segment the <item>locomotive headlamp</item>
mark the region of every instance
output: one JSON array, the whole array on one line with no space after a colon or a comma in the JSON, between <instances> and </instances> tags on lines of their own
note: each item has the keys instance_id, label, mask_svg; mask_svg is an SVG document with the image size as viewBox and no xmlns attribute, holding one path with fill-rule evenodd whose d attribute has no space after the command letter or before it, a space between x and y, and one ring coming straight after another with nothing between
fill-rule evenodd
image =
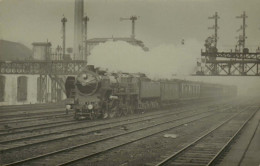
<instances>
[{"instance_id":1,"label":"locomotive headlamp","mask_svg":"<svg viewBox=\"0 0 260 166\"><path fill-rule=\"evenodd\" d=\"M88 78L86 74L82 74L82 78L86 80Z\"/></svg>"},{"instance_id":2,"label":"locomotive headlamp","mask_svg":"<svg viewBox=\"0 0 260 166\"><path fill-rule=\"evenodd\" d=\"M93 105L91 104L90 104L87 106L89 110L93 109Z\"/></svg>"},{"instance_id":3,"label":"locomotive headlamp","mask_svg":"<svg viewBox=\"0 0 260 166\"><path fill-rule=\"evenodd\" d=\"M66 105L66 109L68 110L71 109L71 105Z\"/></svg>"}]
</instances>

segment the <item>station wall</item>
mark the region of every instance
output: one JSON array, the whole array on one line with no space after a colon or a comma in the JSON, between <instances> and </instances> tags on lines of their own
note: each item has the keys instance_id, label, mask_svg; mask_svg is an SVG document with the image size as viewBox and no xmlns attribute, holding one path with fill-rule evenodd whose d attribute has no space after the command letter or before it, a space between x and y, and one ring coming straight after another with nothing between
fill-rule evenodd
<instances>
[{"instance_id":1,"label":"station wall","mask_svg":"<svg viewBox=\"0 0 260 166\"><path fill-rule=\"evenodd\" d=\"M46 97L43 101L39 101L39 83L37 83L37 79L39 82L39 75L26 75L6 74L2 74L4 75L0 75L0 105L12 105L29 104L33 104L45 102L54 102L52 96L56 96L51 92L54 92L53 84L50 78L47 79L46 92L47 92ZM60 94L59 100L65 99L66 95L62 93L60 89L56 89L55 92L57 97L57 92L61 93Z\"/></svg>"}]
</instances>

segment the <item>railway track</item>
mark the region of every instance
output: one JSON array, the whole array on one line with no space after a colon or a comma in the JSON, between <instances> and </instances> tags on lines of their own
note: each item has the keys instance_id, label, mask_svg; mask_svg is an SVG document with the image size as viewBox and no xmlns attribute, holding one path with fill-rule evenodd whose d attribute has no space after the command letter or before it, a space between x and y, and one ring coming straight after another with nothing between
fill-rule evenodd
<instances>
[{"instance_id":1,"label":"railway track","mask_svg":"<svg viewBox=\"0 0 260 166\"><path fill-rule=\"evenodd\" d=\"M22 118L26 118L31 117L33 118L48 114L49 115L62 114L60 113L64 114L65 113L65 109L63 108L59 108L53 109L47 108L43 110L39 110L35 111L35 110L31 113L32 112L20 111L19 113L15 113L11 112L7 114L5 114L1 112L0 121L1 123L1 121L5 121L7 119L12 120L13 117L14 119L18 120L15 118L19 117L20 119Z\"/></svg>"},{"instance_id":2,"label":"railway track","mask_svg":"<svg viewBox=\"0 0 260 166\"><path fill-rule=\"evenodd\" d=\"M20 117L8 118L1 120L0 121L0 133L8 132L12 132L19 128L28 127L35 125L36 126L42 124L42 125L50 123L58 123L62 121L69 121L73 120L70 118L72 117L71 113L67 114L66 115L64 111L59 111L61 112L50 113L52 114L45 113L40 115L32 116L28 115L28 117L23 117L25 116ZM66 119L68 120L63 120Z\"/></svg>"},{"instance_id":3,"label":"railway track","mask_svg":"<svg viewBox=\"0 0 260 166\"><path fill-rule=\"evenodd\" d=\"M252 112L250 116L243 116L243 114L237 114L228 119L197 139L180 150L174 153L162 161L156 164L154 162L146 165L153 165L160 166L171 165L178 166L176 165L197 166L201 166L212 165L216 164L217 160L221 155L228 147L247 123L255 114L259 110L257 107L257 110ZM252 106L250 109L254 109Z\"/></svg>"},{"instance_id":4,"label":"railway track","mask_svg":"<svg viewBox=\"0 0 260 166\"><path fill-rule=\"evenodd\" d=\"M78 122L72 121L72 119L70 118L66 120L62 120L65 118L63 117L59 117L62 118L63 118L63 119L59 121L59 119L58 121L56 116L55 118L56 122L36 123L38 124L33 125L17 127L11 127L7 129L0 129L0 136L2 135L14 133L24 132L28 131L32 131L43 128L47 128L59 126L70 124L80 123ZM72 117L70 116L72 115L68 116L68 117Z\"/></svg>"},{"instance_id":5,"label":"railway track","mask_svg":"<svg viewBox=\"0 0 260 166\"><path fill-rule=\"evenodd\" d=\"M59 150L49 153L23 160L8 164L6 165L15 165L19 164L24 165L28 165L30 164L35 165L42 164L42 160L48 160L48 164L53 165L51 164L55 165L60 164L61 161L55 159L62 157L61 158L65 156L72 156L68 158L71 158L74 153L74 159L75 157L78 159L64 163L61 164L69 164L72 162L86 158L86 156L82 157L84 158L79 158L75 156L75 154L81 154L80 151L85 149L90 146L90 147L95 144L107 142L106 144L111 141L115 141L115 139L119 139L121 137L129 137L130 134L135 133L140 133L147 132L147 130L154 130L155 127L157 127L156 131L153 131L151 135L150 131L149 134L144 136L142 136L136 139L123 143L120 145L113 146L107 149L88 155L88 157L91 157L118 147L126 145L151 136L168 130L182 125L188 123L204 118L205 118L211 115L216 114L216 112L206 112L195 115L191 115L187 117L178 118L173 120L173 119L167 121L163 120L163 122L158 123L148 126L130 131L131 132L122 133L114 135L104 138L97 140L92 141L78 145ZM169 127L169 124L173 124L171 123L175 123L175 125ZM160 130L163 125L164 130Z\"/></svg>"},{"instance_id":6,"label":"railway track","mask_svg":"<svg viewBox=\"0 0 260 166\"><path fill-rule=\"evenodd\" d=\"M57 123L57 124L60 123L71 121L71 119L70 118L67 120L63 120L64 118L72 117L72 115L66 115L63 109L61 111L52 113L51 116L48 112L44 112L48 114L46 115L38 115L40 114L35 115L31 115L28 117L17 117L7 118L3 120L0 120L0 125L2 128L0 127L0 133L9 132L7 133L14 132L23 128L30 128L43 125L46 126ZM211 109L215 109L219 106L216 106L216 104L213 104L209 106L207 106ZM35 124L35 125L32 124L36 123ZM183 107L178 107L181 108Z\"/></svg>"},{"instance_id":7,"label":"railway track","mask_svg":"<svg viewBox=\"0 0 260 166\"><path fill-rule=\"evenodd\" d=\"M45 122L47 121L39 122L38 121L41 119L37 119L37 122L35 125L27 125L19 124L19 127L12 127L8 128L0 129L0 136L6 135L14 133L20 133L28 131L31 133L31 132L42 129L47 129L53 127L65 126L73 124L78 124L88 122L86 121L71 121L71 119L61 120L57 120L57 118L63 118L68 116L70 117L73 115L64 115L61 117L57 116L59 117L48 116L46 117L50 117L55 118L55 121ZM150 115L154 114L155 115L162 115L165 113L167 113L167 110L166 110L162 112L160 111L159 113L158 111L153 113L151 111ZM17 126L18 121L13 122L12 120L11 123L2 123L0 121L0 124L5 125L9 125L14 122ZM212 110L217 109L215 106L213 107L211 107ZM174 110L170 109L169 113L174 112L172 111ZM200 106L200 108L206 107L204 106ZM227 105L223 105L224 108ZM195 108L193 107L189 107L193 109ZM26 122L28 121L24 121L22 122ZM44 118L43 116L42 118Z\"/></svg>"},{"instance_id":8,"label":"railway track","mask_svg":"<svg viewBox=\"0 0 260 166\"><path fill-rule=\"evenodd\" d=\"M244 150L243 154L238 163L239 166L242 165L243 160L244 161L246 153L248 152L249 148L250 144L251 146L252 141L256 135L257 133L257 131L260 125L260 120L258 120L258 123L254 130L254 132L251 137L249 142L246 147L245 152ZM220 165L221 163L222 162L218 163L215 165Z\"/></svg>"},{"instance_id":9,"label":"railway track","mask_svg":"<svg viewBox=\"0 0 260 166\"><path fill-rule=\"evenodd\" d=\"M61 125L59 122L55 123L56 122L41 124L37 124L37 125L14 128L13 127L12 132L8 131L2 131L4 132L0 133L0 136L7 136L13 134L15 135L16 134L28 132L32 134L33 137L35 135L31 133L34 132L41 131L47 129L53 129L56 127L61 127L66 129L64 130L59 130L56 132L71 131L71 129L66 126L70 126L69 127L74 124L76 128L71 128L74 129L84 129L85 126L87 127L87 128L96 126L95 123L98 122L102 125L104 122L104 124L108 124L111 122L106 123L106 121L102 120L95 121L94 124L95 125L88 124L92 122L88 121L71 121L71 120L69 121L61 122ZM151 115L160 116L175 114L179 113L181 112L174 112L171 110L172 111L160 112L155 112L151 114L147 115L145 114L142 116L140 117L150 117ZM129 120L127 117L125 119L124 117L122 118L115 119L115 122L122 122L128 120ZM87 125L83 126L80 124L85 124ZM27 138L28 137L28 133L26 133ZM131 119L136 119L134 118L130 118L131 121ZM14 136L12 137L16 137L16 138L18 137ZM47 132L51 133L50 131Z\"/></svg>"},{"instance_id":10,"label":"railway track","mask_svg":"<svg viewBox=\"0 0 260 166\"><path fill-rule=\"evenodd\" d=\"M1 121L0 120L0 125L8 125L12 126L13 124L17 125L18 123L20 127L12 127L12 129L22 128L23 125L23 127L28 126L26 127L32 126L30 127L35 126L31 123L35 123L37 125L41 123L41 121L43 121L55 119L55 121L58 119L63 119L69 117L70 117L70 121L72 116L71 114L64 114L64 111L63 114L46 115L45 116L29 117L15 118L10 120L8 119ZM29 123L29 125L26 125L26 123ZM47 123L45 122L44 122L45 124ZM2 131L4 131L3 129Z\"/></svg>"},{"instance_id":11,"label":"railway track","mask_svg":"<svg viewBox=\"0 0 260 166\"><path fill-rule=\"evenodd\" d=\"M44 113L39 115L40 114L33 115L21 116L15 116L10 118L2 119L0 121L0 125L9 125L21 123L21 124L28 123L39 123L39 121L43 121L47 119L48 120L55 118L55 119L60 118L72 117L71 113L70 111L67 115L63 109L60 109L62 110L50 114L47 112Z\"/></svg>"},{"instance_id":12,"label":"railway track","mask_svg":"<svg viewBox=\"0 0 260 166\"><path fill-rule=\"evenodd\" d=\"M69 126L75 124L76 124L76 128L73 128L65 127L65 130L54 130L43 134L41 131L43 129L53 129L54 126L44 127L45 128L36 129L34 130L38 130L40 134L37 134L29 136L26 133L26 137L20 137L15 135L15 134L25 132L26 131L21 131L14 133L13 137L3 137L6 136L10 136L10 133L8 133L0 134L0 139L2 136L2 140L0 143L6 147L2 150L6 151L28 146L39 144L44 142L55 141L72 137L76 137L77 136L82 135L82 131L89 129L88 133L89 132L92 132L104 130L117 127L124 125L127 125L137 123L141 123L144 121L149 121L157 119L172 117L176 117L176 115L178 115L188 113L188 114L193 113L197 113L196 111L190 112L190 110L187 111L180 111L176 112L168 111L164 113L160 112L160 113L156 112L152 114L148 115L144 115L139 117L133 117L118 119L116 119L112 121L106 122L102 121L98 121L91 124L85 121L81 122L74 121L67 124L65 125ZM59 127L59 126L64 128L64 124L59 124L61 125L57 125L54 127ZM79 126L80 123L84 124L84 128L83 126ZM31 132L33 131L31 130L25 130ZM29 141L32 139L33 143ZM13 146L17 144L20 146ZM68 135L69 132L74 132L69 134ZM27 142L24 145L23 142ZM16 138L14 139L9 139L11 138ZM209 111L205 111L203 112L207 112Z\"/></svg>"},{"instance_id":13,"label":"railway track","mask_svg":"<svg viewBox=\"0 0 260 166\"><path fill-rule=\"evenodd\" d=\"M42 104L31 104L15 105L8 105L0 106L1 111L16 111L29 110L33 111L36 107L38 109L53 108L60 108L58 107L65 105L62 103L46 103Z\"/></svg>"},{"instance_id":14,"label":"railway track","mask_svg":"<svg viewBox=\"0 0 260 166\"><path fill-rule=\"evenodd\" d=\"M6 106L0 106L0 125L5 126L6 126L6 129L9 129L9 126L12 125L19 123L25 122L29 122L56 117L62 117L66 116L65 114L64 105L62 104L30 104L26 105L22 105ZM5 130L5 127L1 128Z\"/></svg>"}]
</instances>

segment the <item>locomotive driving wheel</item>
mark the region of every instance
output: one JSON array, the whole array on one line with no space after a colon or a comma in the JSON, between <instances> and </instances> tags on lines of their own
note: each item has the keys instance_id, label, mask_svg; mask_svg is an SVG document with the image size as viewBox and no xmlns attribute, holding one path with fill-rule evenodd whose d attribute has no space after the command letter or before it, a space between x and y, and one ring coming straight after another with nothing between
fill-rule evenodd
<instances>
[{"instance_id":1,"label":"locomotive driving wheel","mask_svg":"<svg viewBox=\"0 0 260 166\"><path fill-rule=\"evenodd\" d=\"M119 113L119 105L117 101L113 100L109 103L109 117L112 118L117 117Z\"/></svg>"},{"instance_id":2,"label":"locomotive driving wheel","mask_svg":"<svg viewBox=\"0 0 260 166\"><path fill-rule=\"evenodd\" d=\"M109 118L112 118L117 117L117 112L114 110L110 110L109 114Z\"/></svg>"},{"instance_id":3,"label":"locomotive driving wheel","mask_svg":"<svg viewBox=\"0 0 260 166\"><path fill-rule=\"evenodd\" d=\"M122 104L122 109L121 114L125 116L128 115L132 114L134 110L133 108L132 101L130 96L124 96L124 102Z\"/></svg>"},{"instance_id":4,"label":"locomotive driving wheel","mask_svg":"<svg viewBox=\"0 0 260 166\"><path fill-rule=\"evenodd\" d=\"M103 106L103 119L109 118L113 118L119 116L119 106L117 101L113 100L111 101L106 101Z\"/></svg>"},{"instance_id":5,"label":"locomotive driving wheel","mask_svg":"<svg viewBox=\"0 0 260 166\"><path fill-rule=\"evenodd\" d=\"M128 105L127 103L126 110L126 115L128 115L133 114L134 110L132 105L131 104L130 102Z\"/></svg>"},{"instance_id":6,"label":"locomotive driving wheel","mask_svg":"<svg viewBox=\"0 0 260 166\"><path fill-rule=\"evenodd\" d=\"M103 119L107 119L109 116L110 115L106 112L104 112L103 115Z\"/></svg>"}]
</instances>

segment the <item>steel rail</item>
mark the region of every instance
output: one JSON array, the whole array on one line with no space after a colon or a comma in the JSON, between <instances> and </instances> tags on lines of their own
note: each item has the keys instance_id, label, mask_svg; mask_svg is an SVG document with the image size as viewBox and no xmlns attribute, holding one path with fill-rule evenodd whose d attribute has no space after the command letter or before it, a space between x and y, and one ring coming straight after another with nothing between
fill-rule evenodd
<instances>
[{"instance_id":1,"label":"steel rail","mask_svg":"<svg viewBox=\"0 0 260 166\"><path fill-rule=\"evenodd\" d=\"M55 127L64 127L64 125L58 125L56 126L46 127L42 128L38 128L31 130L33 129L26 131L28 130L23 131L19 131L14 133L0 133L0 136L5 136L9 135L22 133L26 132L39 131L46 129L49 129ZM61 132L65 132L74 130L78 129L84 129L92 127L96 127L97 125L92 125L90 126L84 127L82 128L82 126L77 128L71 129L69 129L58 131L59 133ZM115 121L116 122L112 122L103 123L106 124L111 124L119 122L122 122L126 120L134 120L138 118L134 117L133 118L127 119L120 119L118 122L116 118ZM26 137L18 138L21 139L25 139L38 137L46 135L44 134L37 134L39 135L35 135ZM167 110L166 115L170 115L167 113L174 114L180 113L184 112L188 112L189 111L184 111L176 112L168 111ZM75 124L82 124L87 123L90 121L76 121ZM155 113L157 114L152 115L153 116L164 116L160 113ZM151 116L151 115L146 115L141 117L140 118L152 117ZM54 134L58 132L51 132L53 133L48 133L50 134ZM10 141L14 141L19 139L12 139L14 140L8 140ZM70 126L72 124L67 124L67 126ZM3 141L1 143L5 143L7 142ZM95 121L98 122L103 122L101 121ZM102 125L103 125L102 123L98 125Z\"/></svg>"},{"instance_id":2,"label":"steel rail","mask_svg":"<svg viewBox=\"0 0 260 166\"><path fill-rule=\"evenodd\" d=\"M210 166L214 164L222 153L223 153L226 148L227 150L227 148L238 135L240 132L245 126L253 117L256 113L257 111L258 113L258 110L254 112L242 125L230 139L221 149L212 159L207 165L208 166Z\"/></svg>"},{"instance_id":3,"label":"steel rail","mask_svg":"<svg viewBox=\"0 0 260 166\"><path fill-rule=\"evenodd\" d=\"M38 125L31 125L33 126L28 126L16 128L12 128L8 130L9 131L3 130L0 129L0 132L5 132L6 131L7 133L6 134L10 134L10 130L12 131L17 130L19 130L23 128L28 128L33 127ZM167 110L163 112L171 112L174 110L172 109L164 109ZM160 115L161 113L161 112L155 111L151 113L155 113L154 116L155 114ZM7 121L3 121L5 122L0 121L0 124L5 124L9 122ZM33 119L35 117L29 117L29 119ZM51 116L48 115L48 116L45 117L53 117L53 115ZM17 123L17 120L16 120L12 123ZM28 119L26 118L20 118L23 120L24 119ZM2 134L0 133L0 136L3 134L5 134L5 133L2 133ZM27 130L31 132L33 130ZM76 121L79 123L82 123L78 121ZM68 116L72 116L70 115L65 115ZM40 118L43 116L38 117ZM61 114L56 114L59 115ZM47 123L50 124L52 123ZM19 132L14 132L17 133ZM24 121L20 121L22 122ZM27 122L26 120L25 122ZM86 122L85 120L84 122ZM55 121L54 123L56 123ZM24 132L23 130L22 132ZM13 119L12 120L13 122Z\"/></svg>"},{"instance_id":4,"label":"steel rail","mask_svg":"<svg viewBox=\"0 0 260 166\"><path fill-rule=\"evenodd\" d=\"M189 122L182 123L173 127L168 128L152 134L146 135L148 136L141 137L141 138L130 141L127 142L113 147L99 152L93 153L93 154L82 157L66 162L59 164L56 166L60 166L73 164L82 160L96 156L104 153L115 149L129 144L132 143L139 141L143 139L148 138L152 136L166 131L171 130L178 127L183 126L183 124L191 123L192 122L203 119L204 118L206 118L212 115L215 115L213 114L209 115L206 116L202 117L201 117L197 119L188 121Z\"/></svg>"},{"instance_id":5,"label":"steel rail","mask_svg":"<svg viewBox=\"0 0 260 166\"><path fill-rule=\"evenodd\" d=\"M3 153L4 152L30 146L48 142L56 141L69 138L79 136L83 134L81 132L76 134L71 134L67 136L59 137L49 140L40 141L32 144L28 143L26 145L22 145L15 147L8 148L6 149L2 149ZM145 117L137 118L132 118L127 120L135 120L140 119L139 121L130 122L113 126L113 128L119 126L132 124L142 122L144 121L143 118L151 117L149 116L143 116ZM159 117L149 118L145 120L151 120L160 118L164 117L168 117L169 115L173 115L181 113L185 113L189 111L181 111L181 112L166 114L168 115L158 116L157 114L152 116L157 116ZM34 139L38 137L40 136L38 136L36 137L22 138L20 139L4 141L5 142L0 142L1 144L10 143L17 141L22 141L28 139ZM108 122L108 123L96 125L90 126L84 128L80 128L80 129L84 129L89 128L96 127L109 124L113 124ZM89 131L88 133L89 133L97 131L106 130L111 128L111 126L108 127L100 129L97 129L93 131ZM121 121L116 121L112 123L118 123L126 121L126 120L119 120ZM51 133L49 134L41 135L40 137L54 134L56 133ZM209 111L201 112L203 113L207 112L211 112L211 110ZM76 131L72 129L68 131ZM193 116L195 116L194 115L190 115ZM200 114L202 113L197 113ZM194 114L196 115L198 114ZM189 115L188 117L190 117ZM176 120L175 118L174 120ZM76 130L78 130L77 128ZM59 131L58 133L60 133Z\"/></svg>"},{"instance_id":6,"label":"steel rail","mask_svg":"<svg viewBox=\"0 0 260 166\"><path fill-rule=\"evenodd\" d=\"M21 164L42 158L57 154L70 151L74 149L80 148L86 146L97 143L112 139L117 137L127 135L136 132L144 130L151 128L168 123L178 120L176 119L174 120L173 120L165 122L158 124L153 125L146 127L141 128L125 133L115 135L101 139L94 141L89 142L63 149L59 150L49 153L41 155L23 160L7 164L5 166ZM91 157L102 153L130 143L135 142L142 139L146 138L159 133L172 129L182 125L188 123L213 115L213 112L212 114L205 116L202 117L198 119L192 120L188 122L182 123L173 127L168 128L159 132L154 133L144 137L134 140L128 142L120 145L118 147L118 145L112 148L107 149L107 150L95 153L90 155L75 159L71 161L60 164L58 165L65 165L73 163L83 159ZM180 120L187 118L188 117L184 117L182 118L177 119Z\"/></svg>"},{"instance_id":7,"label":"steel rail","mask_svg":"<svg viewBox=\"0 0 260 166\"><path fill-rule=\"evenodd\" d=\"M41 105L35 104L26 104L24 105L20 105L0 106L1 112L7 112L11 111L13 112L26 111L24 110L29 111L36 111L33 109L39 109L39 110L51 108L55 109L56 108L63 108L64 106L64 104L39 104Z\"/></svg>"},{"instance_id":8,"label":"steel rail","mask_svg":"<svg viewBox=\"0 0 260 166\"><path fill-rule=\"evenodd\" d=\"M1 121L3 119L9 118L24 117L29 117L27 116L31 117L39 115L49 114L50 115L61 113L65 114L65 110L61 110L53 111L47 110L49 111L40 112L36 113L38 112L28 113L23 113L25 112L18 114L13 114L12 116L12 114L0 116Z\"/></svg>"},{"instance_id":9,"label":"steel rail","mask_svg":"<svg viewBox=\"0 0 260 166\"><path fill-rule=\"evenodd\" d=\"M202 140L204 138L224 125L237 116L241 113L247 110L250 107L245 108L243 111L242 111L234 115L220 124L216 126L216 127L209 131L205 134L200 137L194 141L187 145L183 148L173 154L162 161L156 164L156 166L161 166L165 165L170 161L175 158L180 154L197 143L198 142ZM256 112L255 112L251 115L253 116ZM251 119L251 116L250 117Z\"/></svg>"},{"instance_id":10,"label":"steel rail","mask_svg":"<svg viewBox=\"0 0 260 166\"><path fill-rule=\"evenodd\" d=\"M54 117L57 118L62 118L67 116L71 116L72 115L62 114L58 113L60 114L49 115L41 116L35 116L27 117L17 118L15 117L11 119L7 120L2 120L1 119L0 124L12 123L23 122L28 122L38 120L44 120L48 118L56 116Z\"/></svg>"}]
</instances>

